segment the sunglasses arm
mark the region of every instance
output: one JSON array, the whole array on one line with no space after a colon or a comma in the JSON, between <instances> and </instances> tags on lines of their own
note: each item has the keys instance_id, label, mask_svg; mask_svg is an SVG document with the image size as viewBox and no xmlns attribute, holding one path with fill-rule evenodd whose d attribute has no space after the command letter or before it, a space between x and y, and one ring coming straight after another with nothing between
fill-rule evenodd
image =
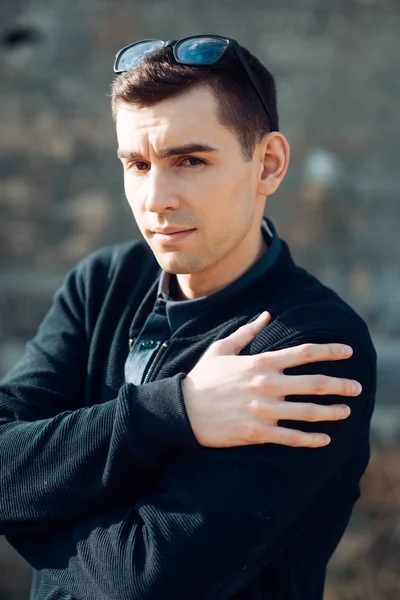
<instances>
[{"instance_id":1,"label":"sunglasses arm","mask_svg":"<svg viewBox=\"0 0 400 600\"><path fill-rule=\"evenodd\" d=\"M272 120L270 116L269 111L262 94L259 88L259 86L255 78L248 65L247 60L244 55L239 45L237 44L233 44L234 51L235 51L237 56L248 76L264 108L267 115L269 122L271 128L272 126Z\"/></svg>"}]
</instances>

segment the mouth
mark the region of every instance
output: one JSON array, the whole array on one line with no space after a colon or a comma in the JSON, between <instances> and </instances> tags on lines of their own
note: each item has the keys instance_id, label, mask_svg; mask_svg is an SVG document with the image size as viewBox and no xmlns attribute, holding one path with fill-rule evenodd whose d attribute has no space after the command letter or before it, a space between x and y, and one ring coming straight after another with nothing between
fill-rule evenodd
<instances>
[{"instance_id":1,"label":"mouth","mask_svg":"<svg viewBox=\"0 0 400 600\"><path fill-rule=\"evenodd\" d=\"M160 229L151 231L152 237L157 240L163 242L178 241L182 240L186 238L196 231L193 229L187 229L169 228Z\"/></svg>"}]
</instances>

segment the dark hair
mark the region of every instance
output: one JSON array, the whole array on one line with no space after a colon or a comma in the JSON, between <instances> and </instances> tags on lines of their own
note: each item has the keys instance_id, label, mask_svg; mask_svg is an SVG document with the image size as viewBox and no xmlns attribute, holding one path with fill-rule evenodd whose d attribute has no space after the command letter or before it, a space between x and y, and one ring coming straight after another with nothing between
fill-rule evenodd
<instances>
[{"instance_id":1,"label":"dark hair","mask_svg":"<svg viewBox=\"0 0 400 600\"><path fill-rule=\"evenodd\" d=\"M247 75L234 52L230 50L217 65L206 67L192 66L179 64L174 60L171 47L167 47L158 51L148 54L136 68L123 72L115 78L111 90L113 119L115 120L118 104L135 104L141 106L150 106L164 100L181 94L197 86L209 86L217 100L219 122L233 132L237 137L247 160L251 160L256 145L268 131L278 130L278 120L275 82L271 73L246 49L241 47L247 61L265 99L272 122L270 124L265 110Z\"/></svg>"}]
</instances>

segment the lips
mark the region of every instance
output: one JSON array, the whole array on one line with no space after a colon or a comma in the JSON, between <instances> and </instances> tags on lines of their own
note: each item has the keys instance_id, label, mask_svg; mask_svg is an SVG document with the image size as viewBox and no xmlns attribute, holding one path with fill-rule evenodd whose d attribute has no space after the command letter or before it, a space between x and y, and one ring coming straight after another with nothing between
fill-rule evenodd
<instances>
[{"instance_id":1,"label":"lips","mask_svg":"<svg viewBox=\"0 0 400 600\"><path fill-rule=\"evenodd\" d=\"M183 229L179 227L164 227L166 228L152 230L151 234L154 240L157 240L161 243L176 243L189 237L197 230L193 228L189 229Z\"/></svg>"},{"instance_id":2,"label":"lips","mask_svg":"<svg viewBox=\"0 0 400 600\"><path fill-rule=\"evenodd\" d=\"M171 227L162 228L152 230L152 233L156 234L167 235L171 235L179 233L182 233L194 230L191 228Z\"/></svg>"}]
</instances>

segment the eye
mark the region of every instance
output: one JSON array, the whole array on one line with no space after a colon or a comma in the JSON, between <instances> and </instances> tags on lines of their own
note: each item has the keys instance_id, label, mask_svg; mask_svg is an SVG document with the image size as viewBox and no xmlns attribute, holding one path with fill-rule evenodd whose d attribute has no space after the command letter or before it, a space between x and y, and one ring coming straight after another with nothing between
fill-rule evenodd
<instances>
[{"instance_id":1,"label":"eye","mask_svg":"<svg viewBox=\"0 0 400 600\"><path fill-rule=\"evenodd\" d=\"M207 164L205 160L195 157L187 157L182 160L180 164L186 167L187 167L191 168L203 165Z\"/></svg>"},{"instance_id":2,"label":"eye","mask_svg":"<svg viewBox=\"0 0 400 600\"><path fill-rule=\"evenodd\" d=\"M149 165L147 162L141 161L129 161L126 166L127 170L141 171L145 171L149 169Z\"/></svg>"}]
</instances>

